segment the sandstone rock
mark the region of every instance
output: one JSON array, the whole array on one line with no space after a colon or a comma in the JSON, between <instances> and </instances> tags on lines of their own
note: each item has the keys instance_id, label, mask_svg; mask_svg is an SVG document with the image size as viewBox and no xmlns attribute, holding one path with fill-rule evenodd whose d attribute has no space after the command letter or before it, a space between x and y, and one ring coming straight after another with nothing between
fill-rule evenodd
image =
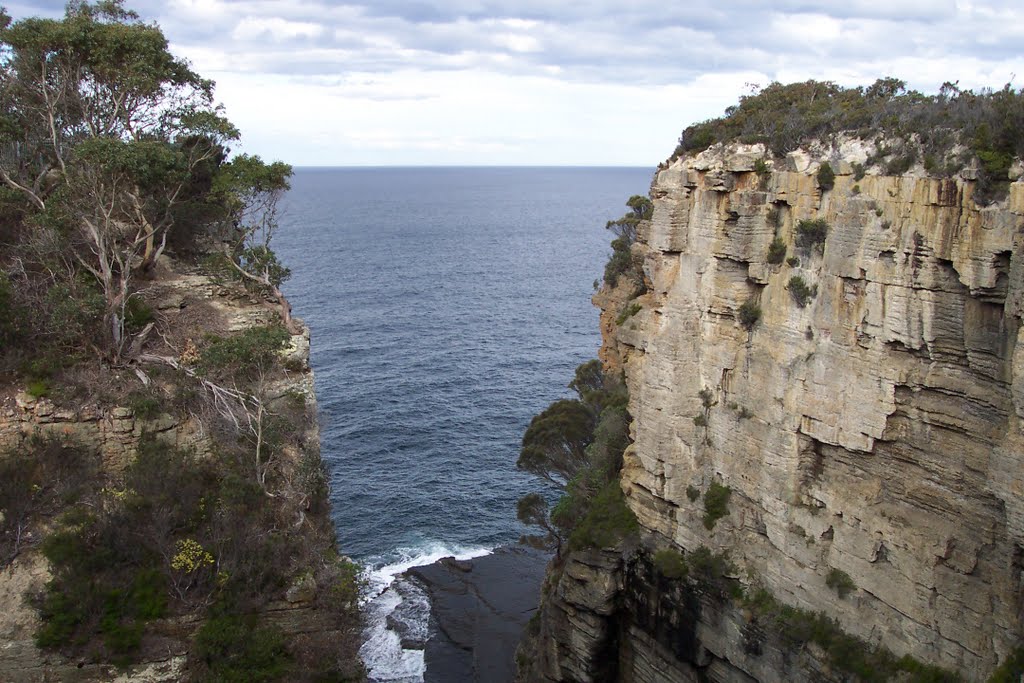
<instances>
[{"instance_id":1,"label":"sandstone rock","mask_svg":"<svg viewBox=\"0 0 1024 683\"><path fill-rule=\"evenodd\" d=\"M306 603L311 602L315 599L317 592L317 584L311 573L305 573L286 591L286 600L290 603Z\"/></svg>"},{"instance_id":2,"label":"sandstone rock","mask_svg":"<svg viewBox=\"0 0 1024 683\"><path fill-rule=\"evenodd\" d=\"M602 309L603 361L626 372L635 442L625 457L621 483L644 530L689 551L701 546L727 551L741 570L788 604L829 614L850 634L982 681L1021 639L1018 568L1024 540L1024 345L1018 332L1024 312L1024 235L1024 183L1015 182L1005 203L982 208L971 201L975 169L951 179L849 175L874 147L845 138L837 146L792 152L764 186L743 180L739 152L717 147L659 170L652 188L654 214L635 248L651 281L643 311L622 328L613 325L619 294L602 290L593 299ZM642 582L633 588L620 570L568 564L550 607L555 622L541 647L548 663L561 659L561 672L544 680L594 680L586 656L609 629L629 628L636 651L625 659L625 680L657 680L654 670L671 670L678 681L721 669L722 680L829 680L818 655L806 651L802 666L783 676L781 660L744 651L741 620L727 607L700 614L695 647L682 658L658 633L660 621L609 608L623 593L652 587ZM732 487L729 513L711 532L702 525L703 507L686 496L687 485L705 489L713 479ZM829 225L821 248L797 248L798 221L818 218ZM797 273L818 290L805 308L796 305L786 286ZM763 315L749 334L737 323L737 310L746 300L758 300ZM839 169L833 191L821 197L813 173L824 159ZM768 245L777 233L799 264L765 264ZM846 573L859 589L843 600L825 584L831 569ZM706 434L693 423L704 387L715 395Z\"/></svg>"}]
</instances>

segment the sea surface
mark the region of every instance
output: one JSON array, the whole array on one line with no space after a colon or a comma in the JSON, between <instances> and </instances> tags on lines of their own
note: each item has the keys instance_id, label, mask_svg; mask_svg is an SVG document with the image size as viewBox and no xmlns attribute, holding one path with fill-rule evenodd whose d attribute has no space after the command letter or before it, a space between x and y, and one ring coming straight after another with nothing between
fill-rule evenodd
<instances>
[{"instance_id":1,"label":"sea surface","mask_svg":"<svg viewBox=\"0 0 1024 683\"><path fill-rule=\"evenodd\" d=\"M649 168L443 168L298 168L283 202L274 248L293 273L284 288L295 312L312 330L311 358L321 414L322 454L330 476L332 509L341 551L367 568L369 622L362 654L374 681L422 681L423 651L403 648L398 634L388 626L401 621L407 637L425 634L429 605L414 585L393 583L402 570L450 555L468 559L517 540L523 529L514 516L516 500L542 484L515 468L521 437L531 417L557 398L566 397L575 366L595 356L600 342L597 311L589 301L610 251L606 221L623 215L630 195L647 193L652 174Z\"/></svg>"}]
</instances>

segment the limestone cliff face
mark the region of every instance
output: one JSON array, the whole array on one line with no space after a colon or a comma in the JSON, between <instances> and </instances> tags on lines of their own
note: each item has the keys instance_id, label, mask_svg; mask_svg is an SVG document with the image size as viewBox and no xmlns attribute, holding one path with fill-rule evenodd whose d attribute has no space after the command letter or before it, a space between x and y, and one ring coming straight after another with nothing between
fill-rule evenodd
<instances>
[{"instance_id":1,"label":"limestone cliff face","mask_svg":"<svg viewBox=\"0 0 1024 683\"><path fill-rule=\"evenodd\" d=\"M891 178L870 167L859 179L852 173L872 149L864 142L848 140L827 149L796 152L755 172L755 161L766 156L759 146L718 147L660 168L651 187L654 215L637 240L650 290L637 300L644 308L620 326L612 324L621 305L615 292L601 292L606 363L623 366L630 389L634 444L626 453L621 485L646 534L660 546L727 551L743 583L763 586L784 604L833 616L847 633L956 672L970 680L984 680L1020 641L1024 608L1024 334L1024 182L1011 182L1008 198L986 208L974 204L969 171L954 179L931 179L920 173ZM553 680L599 680L562 665L589 631L615 662L619 680L689 680L700 671L716 680L829 680L813 653L783 653L771 645L750 649L741 609L697 605L707 596L675 596L626 552L608 573L620 586L610 618L563 639L545 629L550 654L543 677ZM732 488L727 515L707 530L703 498L712 482ZM553 622L581 619L566 579L554 587L547 614ZM824 218L829 228L823 245L798 248L798 224ZM836 171L834 188L821 191L815 173L826 159ZM739 308L748 301L760 307L760 318L749 329L740 323ZM790 289L796 275L815 293L801 308ZM674 651L663 630L683 624L687 647ZM842 571L856 586L845 598L827 584ZM768 263L769 246L777 236L787 245L786 261Z\"/></svg>"}]
</instances>

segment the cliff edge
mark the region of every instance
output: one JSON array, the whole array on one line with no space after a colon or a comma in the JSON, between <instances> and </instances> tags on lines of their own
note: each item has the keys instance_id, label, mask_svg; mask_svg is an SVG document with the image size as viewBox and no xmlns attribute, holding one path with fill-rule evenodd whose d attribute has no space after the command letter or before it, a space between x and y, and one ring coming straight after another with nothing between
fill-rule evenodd
<instances>
[{"instance_id":1,"label":"cliff edge","mask_svg":"<svg viewBox=\"0 0 1024 683\"><path fill-rule=\"evenodd\" d=\"M931 680L984 680L1020 646L1024 613L1024 343L1019 334L1024 307L1024 182L1011 182L1005 199L983 206L974 201L977 173L971 167L947 178L930 178L919 163L896 175L875 162L880 144L845 135L776 157L762 144L717 144L659 167L651 188L653 217L640 224L632 252L641 264L646 291L638 296L632 282L604 288L594 298L602 310L603 362L626 373L633 443L625 455L620 484L643 529L639 546L572 554L549 579L528 679L655 681L885 680L931 673Z\"/></svg>"}]
</instances>

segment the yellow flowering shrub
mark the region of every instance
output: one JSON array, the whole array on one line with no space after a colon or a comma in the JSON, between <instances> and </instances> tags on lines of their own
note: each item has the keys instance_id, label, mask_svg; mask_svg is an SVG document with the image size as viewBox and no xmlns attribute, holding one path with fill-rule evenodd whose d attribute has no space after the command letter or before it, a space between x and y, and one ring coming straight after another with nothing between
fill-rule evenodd
<instances>
[{"instance_id":1,"label":"yellow flowering shrub","mask_svg":"<svg viewBox=\"0 0 1024 683\"><path fill-rule=\"evenodd\" d=\"M186 573L191 573L197 570L214 564L214 557L207 551L195 539L183 539L176 542L177 552L172 559L171 564L172 569Z\"/></svg>"}]
</instances>

